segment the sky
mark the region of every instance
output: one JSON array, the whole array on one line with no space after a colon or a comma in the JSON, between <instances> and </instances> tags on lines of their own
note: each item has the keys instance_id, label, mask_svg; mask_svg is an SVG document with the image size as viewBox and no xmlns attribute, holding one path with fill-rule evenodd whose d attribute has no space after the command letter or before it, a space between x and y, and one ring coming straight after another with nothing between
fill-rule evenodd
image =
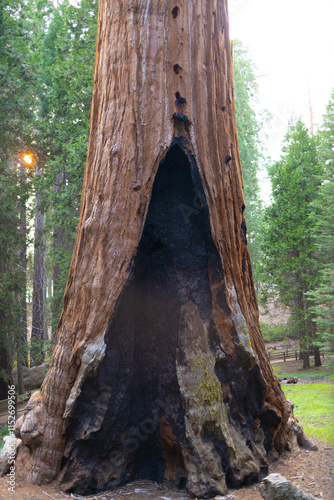
<instances>
[{"instance_id":1,"label":"sky","mask_svg":"<svg viewBox=\"0 0 334 500\"><path fill-rule=\"evenodd\" d=\"M269 110L273 117L271 130L269 130L268 153L274 161L279 159L282 139L286 133L289 119L292 115L301 116L305 124L310 128L311 122L309 104L310 98L314 116L313 121L315 126L321 124L321 117L325 112L334 84L334 0L228 0L230 39L238 38L249 51L249 56L256 66L258 75L260 108Z\"/></svg>"}]
</instances>

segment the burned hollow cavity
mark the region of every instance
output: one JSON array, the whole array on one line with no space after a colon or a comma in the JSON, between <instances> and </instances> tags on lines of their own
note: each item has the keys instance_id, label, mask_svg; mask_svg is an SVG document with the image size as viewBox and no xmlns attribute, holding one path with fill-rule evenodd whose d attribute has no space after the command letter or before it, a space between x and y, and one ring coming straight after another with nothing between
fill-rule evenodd
<instances>
[{"instance_id":1,"label":"burned hollow cavity","mask_svg":"<svg viewBox=\"0 0 334 500\"><path fill-rule=\"evenodd\" d=\"M149 479L160 482L164 479L174 480L182 487L188 477L183 457L192 451L186 437L184 410L176 368L182 307L190 301L196 306L200 319L208 333L210 347L213 353L219 344L219 336L213 321L212 281L223 283L223 272L220 258L211 235L208 210L199 173L193 157L184 146L185 138L177 138L161 162L155 179L147 216L130 277L119 299L106 336L106 354L96 373L86 379L68 422L66 433L67 444L63 464L63 482L78 494L88 494L138 479ZM235 374L234 363L226 359L217 375L220 382L228 384L227 376ZM221 313L228 317L231 312L226 304L225 290L222 285L220 292ZM261 407L261 401L257 401L255 410L250 402L247 418L249 426ZM228 460L221 457L224 473L228 467ZM230 396L232 404L235 398L232 390Z\"/></svg>"}]
</instances>

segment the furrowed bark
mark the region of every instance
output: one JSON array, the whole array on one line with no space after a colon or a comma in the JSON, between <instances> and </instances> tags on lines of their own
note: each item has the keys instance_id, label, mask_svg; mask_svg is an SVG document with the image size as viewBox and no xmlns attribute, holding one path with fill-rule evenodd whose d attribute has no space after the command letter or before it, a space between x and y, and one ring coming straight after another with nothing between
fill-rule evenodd
<instances>
[{"instance_id":1,"label":"furrowed bark","mask_svg":"<svg viewBox=\"0 0 334 500\"><path fill-rule=\"evenodd\" d=\"M291 429L291 410L269 363L259 325L257 304L248 250L234 102L232 59L226 1L208 0L174 2L138 0L129 2L100 0L90 137L79 225L51 365L40 392L33 396L16 432L24 440L16 463L19 474L38 484L59 478L66 489L80 493L93 492L137 478L172 479L199 497L225 493L227 485L240 485L267 472L267 452L284 449Z\"/></svg>"}]
</instances>

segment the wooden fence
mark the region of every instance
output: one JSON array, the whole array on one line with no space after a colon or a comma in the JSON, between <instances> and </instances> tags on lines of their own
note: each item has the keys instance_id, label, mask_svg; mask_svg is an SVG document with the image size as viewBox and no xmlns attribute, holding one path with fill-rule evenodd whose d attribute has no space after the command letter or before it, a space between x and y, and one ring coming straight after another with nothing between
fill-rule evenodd
<instances>
[{"instance_id":1,"label":"wooden fence","mask_svg":"<svg viewBox=\"0 0 334 500\"><path fill-rule=\"evenodd\" d=\"M283 349L275 350L271 350L267 350L267 351L270 361L281 360L281 358L284 362L288 359L293 359L297 360L301 359L300 356L300 351L296 350ZM309 354L310 356L314 356L314 350L309 350ZM324 358L324 353L320 351L320 355Z\"/></svg>"},{"instance_id":2,"label":"wooden fence","mask_svg":"<svg viewBox=\"0 0 334 500\"><path fill-rule=\"evenodd\" d=\"M23 413L25 406L31 395L31 391L27 393L22 395L17 395L16 398L16 402L15 407L16 411L16 415L19 416ZM4 417L8 416L8 400L6 399L0 401L0 420L4 420L1 418Z\"/></svg>"}]
</instances>

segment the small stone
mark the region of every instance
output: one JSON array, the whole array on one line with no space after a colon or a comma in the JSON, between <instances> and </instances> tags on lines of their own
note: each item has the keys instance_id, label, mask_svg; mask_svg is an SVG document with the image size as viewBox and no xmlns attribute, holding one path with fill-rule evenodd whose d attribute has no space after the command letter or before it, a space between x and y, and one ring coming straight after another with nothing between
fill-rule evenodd
<instances>
[{"instance_id":1,"label":"small stone","mask_svg":"<svg viewBox=\"0 0 334 500\"><path fill-rule=\"evenodd\" d=\"M214 497L213 500L232 500L237 498L232 494L228 494L230 495L224 496L219 495Z\"/></svg>"},{"instance_id":2,"label":"small stone","mask_svg":"<svg viewBox=\"0 0 334 500\"><path fill-rule=\"evenodd\" d=\"M0 453L0 477L3 476L9 472L10 468L11 459L16 455L19 448L21 444L21 439L18 439L13 436L5 436L3 439L4 445Z\"/></svg>"},{"instance_id":3,"label":"small stone","mask_svg":"<svg viewBox=\"0 0 334 500\"><path fill-rule=\"evenodd\" d=\"M315 496L305 492L297 486L293 484L280 474L271 474L265 478L261 484L259 490L262 497L266 500L315 500Z\"/></svg>"}]
</instances>

